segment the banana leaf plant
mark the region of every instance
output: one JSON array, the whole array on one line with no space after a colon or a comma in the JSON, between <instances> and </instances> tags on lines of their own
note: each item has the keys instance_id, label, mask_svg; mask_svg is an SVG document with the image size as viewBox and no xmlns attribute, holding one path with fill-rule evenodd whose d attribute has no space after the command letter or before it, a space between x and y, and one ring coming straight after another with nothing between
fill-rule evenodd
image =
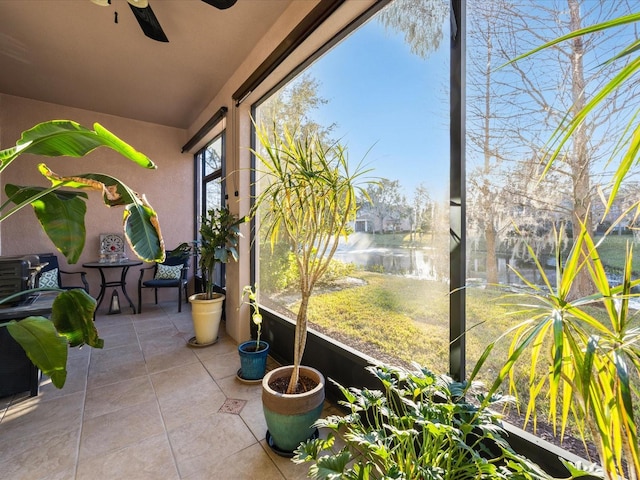
<instances>
[{"instance_id":1,"label":"banana leaf plant","mask_svg":"<svg viewBox=\"0 0 640 480\"><path fill-rule=\"evenodd\" d=\"M162 261L164 257L164 246L156 213L143 195L139 195L118 179L105 174L89 173L66 176L59 175L42 162L37 169L51 183L48 187L5 184L6 200L0 206L0 223L30 204L46 235L71 264L77 262L84 247L86 235L85 222L87 191L94 190L101 193L105 206L124 206L123 228L126 239L136 256L145 261ZM56 387L62 388L65 382L68 345L79 346L85 344L102 349L103 341L99 337L93 321L97 302L83 290L60 291L53 304L51 318L29 317L18 322L14 320L1 324L22 347L31 361L47 375ZM156 165L147 157L97 123L92 131L70 120L55 120L39 124L24 132L14 147L0 151L0 174L23 153L48 157L83 157L99 147L107 147L144 168L155 169ZM0 305L14 299L12 296L0 299Z\"/></svg>"}]
</instances>

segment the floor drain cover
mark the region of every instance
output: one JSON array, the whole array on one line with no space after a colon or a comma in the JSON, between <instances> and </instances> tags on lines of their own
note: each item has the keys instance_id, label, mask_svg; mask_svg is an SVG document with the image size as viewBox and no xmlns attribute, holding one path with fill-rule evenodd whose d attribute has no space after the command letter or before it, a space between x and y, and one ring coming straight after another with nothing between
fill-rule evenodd
<instances>
[{"instance_id":1,"label":"floor drain cover","mask_svg":"<svg viewBox=\"0 0 640 480\"><path fill-rule=\"evenodd\" d=\"M234 399L227 399L220 408L218 412L233 414L239 414L243 408L246 403L246 400Z\"/></svg>"}]
</instances>

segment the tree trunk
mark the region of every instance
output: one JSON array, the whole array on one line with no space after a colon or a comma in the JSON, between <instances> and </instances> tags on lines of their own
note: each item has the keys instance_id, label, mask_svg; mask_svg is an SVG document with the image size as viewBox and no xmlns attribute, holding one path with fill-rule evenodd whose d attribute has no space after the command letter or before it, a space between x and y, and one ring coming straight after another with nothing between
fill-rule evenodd
<instances>
[{"instance_id":1,"label":"tree trunk","mask_svg":"<svg viewBox=\"0 0 640 480\"><path fill-rule=\"evenodd\" d=\"M306 344L307 324L307 312L310 295L309 293L303 293L302 295L301 302L296 319L295 335L294 342L294 348L293 367L292 374L286 393L291 394L295 393L297 385L299 381L299 369Z\"/></svg>"},{"instance_id":2,"label":"tree trunk","mask_svg":"<svg viewBox=\"0 0 640 480\"><path fill-rule=\"evenodd\" d=\"M580 230L580 221L584 221L591 235L592 231L592 223L591 214L589 209L591 198L590 171L590 164L588 156L588 140L585 129L584 124L580 124L574 133L572 149L569 160L573 184L573 215L572 222L574 239ZM585 88L584 67L583 63L584 51L583 39L580 37L571 40L572 97L573 101L572 111L574 115L585 106ZM586 296L593 292L593 287L588 270L582 269L572 287L572 298L578 298ZM571 31L581 28L581 16L579 0L567 0L570 14L570 27Z\"/></svg>"},{"instance_id":3,"label":"tree trunk","mask_svg":"<svg viewBox=\"0 0 640 480\"><path fill-rule=\"evenodd\" d=\"M498 278L497 249L497 234L491 222L488 222L485 227L486 252L486 278L487 284L498 284L499 280Z\"/></svg>"}]
</instances>

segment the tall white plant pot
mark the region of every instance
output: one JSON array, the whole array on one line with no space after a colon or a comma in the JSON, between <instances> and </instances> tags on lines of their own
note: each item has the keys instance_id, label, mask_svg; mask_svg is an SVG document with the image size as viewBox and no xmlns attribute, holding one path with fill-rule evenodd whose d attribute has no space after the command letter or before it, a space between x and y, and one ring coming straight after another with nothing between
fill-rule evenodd
<instances>
[{"instance_id":1,"label":"tall white plant pot","mask_svg":"<svg viewBox=\"0 0 640 480\"><path fill-rule=\"evenodd\" d=\"M192 317L195 336L195 340L198 345L208 345L213 343L217 340L219 327L222 315L222 308L225 295L218 293L214 293L212 299L206 299L206 293L199 293L188 297L192 307Z\"/></svg>"}]
</instances>

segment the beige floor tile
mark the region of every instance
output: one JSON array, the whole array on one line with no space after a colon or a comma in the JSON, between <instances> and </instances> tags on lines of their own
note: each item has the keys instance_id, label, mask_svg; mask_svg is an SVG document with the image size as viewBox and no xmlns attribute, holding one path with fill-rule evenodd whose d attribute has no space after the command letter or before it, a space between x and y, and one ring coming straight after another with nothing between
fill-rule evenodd
<instances>
[{"instance_id":1,"label":"beige floor tile","mask_svg":"<svg viewBox=\"0 0 640 480\"><path fill-rule=\"evenodd\" d=\"M142 352L137 344L135 345L127 345L111 349L93 351L89 368L88 389L94 388L141 376L147 374L146 366Z\"/></svg>"},{"instance_id":2,"label":"beige floor tile","mask_svg":"<svg viewBox=\"0 0 640 480\"><path fill-rule=\"evenodd\" d=\"M138 340L135 331L132 325L130 323L129 325L118 327L118 331L113 331L109 333L105 334L103 329L99 328L98 331L99 336L103 339L104 343L103 350L107 350L131 345L132 346L138 346Z\"/></svg>"},{"instance_id":3,"label":"beige floor tile","mask_svg":"<svg viewBox=\"0 0 640 480\"><path fill-rule=\"evenodd\" d=\"M89 356L79 356L68 358L67 367L67 376L63 389L56 388L48 377L44 376L40 380L39 393L43 395L46 394L45 398L50 399L75 393L81 393L86 390L89 362Z\"/></svg>"},{"instance_id":4,"label":"beige floor tile","mask_svg":"<svg viewBox=\"0 0 640 480\"><path fill-rule=\"evenodd\" d=\"M181 425L195 421L204 416L216 413L225 401L225 396L200 363L193 363L156 374L151 376L165 424L167 429L173 429Z\"/></svg>"},{"instance_id":5,"label":"beige floor tile","mask_svg":"<svg viewBox=\"0 0 640 480\"><path fill-rule=\"evenodd\" d=\"M223 462L213 462L192 475L185 477L188 480L246 480L250 479L271 480L283 480L285 478L264 450L260 444L256 443L229 457L225 458Z\"/></svg>"},{"instance_id":6,"label":"beige floor tile","mask_svg":"<svg viewBox=\"0 0 640 480\"><path fill-rule=\"evenodd\" d=\"M267 427L263 412L262 401L259 396L248 401L240 414L243 420L256 438L260 440L264 439L267 431Z\"/></svg>"},{"instance_id":7,"label":"beige floor tile","mask_svg":"<svg viewBox=\"0 0 640 480\"><path fill-rule=\"evenodd\" d=\"M189 305L178 315L174 301L145 305L142 315L121 314L117 315L98 314L96 323L106 349L70 349L67 384L63 390L56 390L47 379L43 380L39 396L30 398L28 392L0 399L0 478L39 480L146 480L203 479L246 480L256 478L274 480L306 478L307 466L295 466L289 459L276 456L265 444L266 425L262 411L260 384L248 384L238 381L235 375L239 366L237 344L227 336L222 322L218 342L210 347L196 348L186 345L193 334ZM221 405L234 400L246 402L238 414L221 413Z\"/></svg>"},{"instance_id":8,"label":"beige floor tile","mask_svg":"<svg viewBox=\"0 0 640 480\"><path fill-rule=\"evenodd\" d=\"M123 448L164 432L164 428L157 402L155 400L124 408L93 418L88 419L83 423L79 459L84 460L93 457L107 454L119 449Z\"/></svg>"},{"instance_id":9,"label":"beige floor tile","mask_svg":"<svg viewBox=\"0 0 640 480\"><path fill-rule=\"evenodd\" d=\"M168 480L179 479L178 474L167 438L164 432L160 434L108 454L79 460L76 480L93 480L97 479L104 480Z\"/></svg>"},{"instance_id":10,"label":"beige floor tile","mask_svg":"<svg viewBox=\"0 0 640 480\"><path fill-rule=\"evenodd\" d=\"M237 350L229 353L217 355L216 356L201 360L206 369L207 369L215 380L223 379L229 377L235 378L236 374L240 367L240 362Z\"/></svg>"},{"instance_id":11,"label":"beige floor tile","mask_svg":"<svg viewBox=\"0 0 640 480\"><path fill-rule=\"evenodd\" d=\"M52 472L44 476L39 478L38 480L69 480L75 478L75 474L76 468L75 467L64 470L56 472ZM31 477L30 480L34 480Z\"/></svg>"},{"instance_id":12,"label":"beige floor tile","mask_svg":"<svg viewBox=\"0 0 640 480\"><path fill-rule=\"evenodd\" d=\"M126 380L105 386L89 389L86 395L84 414L85 421L120 409L130 407L138 404L155 401L155 393L149 378L146 375L132 379Z\"/></svg>"},{"instance_id":13,"label":"beige floor tile","mask_svg":"<svg viewBox=\"0 0 640 480\"><path fill-rule=\"evenodd\" d=\"M199 362L197 358L186 344L187 343L182 343L181 345L175 348L168 350L151 351L150 353L145 353L145 360L148 372L151 374L159 372L187 364Z\"/></svg>"},{"instance_id":14,"label":"beige floor tile","mask_svg":"<svg viewBox=\"0 0 640 480\"><path fill-rule=\"evenodd\" d=\"M0 426L0 446L7 442L15 441L23 436L48 433L52 431L73 429L80 426L84 397L84 393L77 393L48 400L44 395L29 398L17 404L11 406L7 411ZM3 447L0 451L5 451Z\"/></svg>"},{"instance_id":15,"label":"beige floor tile","mask_svg":"<svg viewBox=\"0 0 640 480\"><path fill-rule=\"evenodd\" d=\"M115 365L127 364L132 361L141 360L143 359L141 348L136 338L136 342L131 344L121 345L117 347L109 348L106 344L104 349L94 349L91 353L90 370L94 371L102 369L108 369Z\"/></svg>"},{"instance_id":16,"label":"beige floor tile","mask_svg":"<svg viewBox=\"0 0 640 480\"><path fill-rule=\"evenodd\" d=\"M111 367L105 367L103 371L98 371L90 372L87 389L90 389L112 384L128 379L131 379L146 375L147 371L145 362L142 360L133 361L129 364L118 365Z\"/></svg>"},{"instance_id":17,"label":"beige floor tile","mask_svg":"<svg viewBox=\"0 0 640 480\"><path fill-rule=\"evenodd\" d=\"M141 335L157 330L168 330L175 331L175 327L169 318L139 317L134 320L133 325L137 333Z\"/></svg>"},{"instance_id":18,"label":"beige floor tile","mask_svg":"<svg viewBox=\"0 0 640 480\"><path fill-rule=\"evenodd\" d=\"M290 458L281 456L274 453L268 445L266 440L261 440L261 444L263 448L279 470L287 480L299 480L308 479L307 472L308 474L309 465L305 464L299 465L292 462Z\"/></svg>"},{"instance_id":19,"label":"beige floor tile","mask_svg":"<svg viewBox=\"0 0 640 480\"><path fill-rule=\"evenodd\" d=\"M45 478L72 478L64 475L74 470L77 458L77 447L80 434L80 425L74 428L61 426L45 432L40 432L18 438L14 435L8 440L9 433L0 428L2 440L0 444L0 477L4 479L21 480L31 480Z\"/></svg>"},{"instance_id":20,"label":"beige floor tile","mask_svg":"<svg viewBox=\"0 0 640 480\"><path fill-rule=\"evenodd\" d=\"M260 382L254 383L244 382L239 380L236 375L230 376L215 381L227 397L244 399L248 400L261 397L262 387Z\"/></svg>"},{"instance_id":21,"label":"beige floor tile","mask_svg":"<svg viewBox=\"0 0 640 480\"><path fill-rule=\"evenodd\" d=\"M176 460L181 478L187 477L208 468L212 465L224 463L228 457L237 453L257 442L254 437L238 415L218 413L201 418L194 422L182 425L168 432L169 438Z\"/></svg>"},{"instance_id":22,"label":"beige floor tile","mask_svg":"<svg viewBox=\"0 0 640 480\"><path fill-rule=\"evenodd\" d=\"M237 355L237 344L221 331L217 342L210 346L199 348L193 348L194 352L203 362L210 360L221 355L226 355L235 352Z\"/></svg>"}]
</instances>

